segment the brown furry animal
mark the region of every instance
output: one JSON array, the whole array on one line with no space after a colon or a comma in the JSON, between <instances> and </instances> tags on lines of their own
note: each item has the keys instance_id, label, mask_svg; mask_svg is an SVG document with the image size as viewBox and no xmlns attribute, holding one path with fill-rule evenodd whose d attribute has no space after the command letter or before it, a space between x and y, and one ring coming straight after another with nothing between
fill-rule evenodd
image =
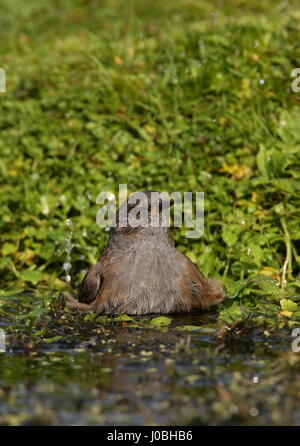
<instances>
[{"instance_id":1,"label":"brown furry animal","mask_svg":"<svg viewBox=\"0 0 300 446\"><path fill-rule=\"evenodd\" d=\"M160 223L157 227L134 227L130 224L129 213L132 207L127 200L126 215L122 214L123 204L117 214L117 226L109 228L109 240L98 263L91 268L84 278L80 286L77 300L69 298L67 304L70 308L77 309L85 313L96 312L107 314L136 314L189 312L201 309L207 309L221 302L224 298L224 292L217 281L202 276L195 265L185 256L175 248L174 243L170 237L168 228L162 226L162 202L159 197L158 216ZM153 218L155 211L150 207L150 199L147 203L147 219ZM149 200L151 193L158 191L143 191ZM127 227L122 223L128 218Z\"/></svg>"}]
</instances>

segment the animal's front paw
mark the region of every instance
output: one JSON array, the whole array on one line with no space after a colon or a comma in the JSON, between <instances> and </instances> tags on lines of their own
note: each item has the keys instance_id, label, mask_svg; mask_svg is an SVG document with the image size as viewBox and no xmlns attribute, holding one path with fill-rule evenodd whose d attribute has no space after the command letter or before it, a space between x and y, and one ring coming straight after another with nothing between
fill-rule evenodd
<instances>
[{"instance_id":1,"label":"animal's front paw","mask_svg":"<svg viewBox=\"0 0 300 446\"><path fill-rule=\"evenodd\" d=\"M71 309L76 309L84 313L90 313L94 311L94 306L92 302L92 304L88 304L82 303L77 300L71 296L68 296L66 300L66 306Z\"/></svg>"}]
</instances>

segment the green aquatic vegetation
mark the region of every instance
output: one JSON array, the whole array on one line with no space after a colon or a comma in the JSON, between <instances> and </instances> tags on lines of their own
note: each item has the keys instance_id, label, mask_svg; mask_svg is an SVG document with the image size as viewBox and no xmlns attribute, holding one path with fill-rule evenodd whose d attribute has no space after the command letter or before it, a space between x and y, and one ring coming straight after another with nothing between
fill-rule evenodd
<instances>
[{"instance_id":1,"label":"green aquatic vegetation","mask_svg":"<svg viewBox=\"0 0 300 446\"><path fill-rule=\"evenodd\" d=\"M218 308L220 324L231 323L241 318L263 328L292 327L298 325L300 216L299 149L299 94L291 90L292 70L299 59L299 6L295 0L285 4L272 1L246 3L241 1L231 0L221 5L213 1L152 1L150 7L146 1L103 1L100 8L97 2L61 1L59 13L46 1L11 2L4 0L0 20L0 65L6 70L7 91L0 94L0 185L1 189L0 254L0 314L15 330L28 331L42 323L51 324L51 303L68 285L63 265L70 254L71 287L75 288L83 276L83 271L96 262L106 242L107 234L96 225L97 194L104 190L116 193L120 183L127 183L130 192L147 188L170 191L205 191L205 233L200 239L186 239L184 228L172 231L178 248L193 260L205 275L217 277L226 286L227 298ZM22 297L22 309L12 297L23 290L34 291L36 298L27 305ZM148 323L159 330L159 325L118 317L113 324L131 324L137 328ZM83 319L88 323L104 323L105 319L87 314Z\"/></svg>"},{"instance_id":2,"label":"green aquatic vegetation","mask_svg":"<svg viewBox=\"0 0 300 446\"><path fill-rule=\"evenodd\" d=\"M159 326L169 326L167 325L171 324L172 320L171 318L163 316L158 316L160 317L156 317L150 320L150 325L152 325L156 327Z\"/></svg>"}]
</instances>

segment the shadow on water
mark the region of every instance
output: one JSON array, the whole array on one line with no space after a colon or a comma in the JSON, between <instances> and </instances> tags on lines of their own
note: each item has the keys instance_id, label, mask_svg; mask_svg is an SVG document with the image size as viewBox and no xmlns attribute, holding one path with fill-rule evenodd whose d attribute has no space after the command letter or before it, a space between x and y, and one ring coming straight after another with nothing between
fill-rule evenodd
<instances>
[{"instance_id":1,"label":"shadow on water","mask_svg":"<svg viewBox=\"0 0 300 446\"><path fill-rule=\"evenodd\" d=\"M104 323L101 319L86 320L79 314L59 311L47 319L45 328L41 314L41 322L30 328L32 335L28 335L28 330L20 335L20 329L9 328L9 318L1 317L0 327L8 329L6 353L0 353L0 424L25 425L79 425L86 424L109 425L159 425L300 424L300 411L298 401L300 394L300 357L291 352L291 338L284 332L265 335L253 329L242 331L236 336L220 335L216 312L187 315L171 315L172 322L168 327L152 328L148 326L132 327L130 321ZM198 326L197 331L178 331L181 326ZM12 312L21 310L11 304L13 299L7 307ZM139 318L146 323L150 318Z\"/></svg>"}]
</instances>

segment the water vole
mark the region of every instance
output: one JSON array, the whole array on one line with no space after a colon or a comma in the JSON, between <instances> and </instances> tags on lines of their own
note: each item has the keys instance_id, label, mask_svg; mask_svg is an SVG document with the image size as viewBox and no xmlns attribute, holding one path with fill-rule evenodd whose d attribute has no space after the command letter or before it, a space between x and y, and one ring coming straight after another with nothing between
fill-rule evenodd
<instances>
[{"instance_id":1,"label":"water vole","mask_svg":"<svg viewBox=\"0 0 300 446\"><path fill-rule=\"evenodd\" d=\"M78 299L69 298L67 304L70 308L77 309L85 313L96 312L107 314L136 314L190 312L199 309L207 309L221 302L224 298L224 293L221 286L216 280L203 277L195 265L184 255L175 248L174 243L169 234L169 228L160 224L156 227L134 227L129 224L123 227L121 209L125 209L122 204L117 214L117 225L109 229L109 240L98 263L91 268L85 276L79 288ZM143 191L147 198L147 218L154 218L150 200L151 192L158 191ZM158 211L158 217L161 224L162 211L161 202ZM127 201L127 210L128 214L132 208Z\"/></svg>"}]
</instances>

